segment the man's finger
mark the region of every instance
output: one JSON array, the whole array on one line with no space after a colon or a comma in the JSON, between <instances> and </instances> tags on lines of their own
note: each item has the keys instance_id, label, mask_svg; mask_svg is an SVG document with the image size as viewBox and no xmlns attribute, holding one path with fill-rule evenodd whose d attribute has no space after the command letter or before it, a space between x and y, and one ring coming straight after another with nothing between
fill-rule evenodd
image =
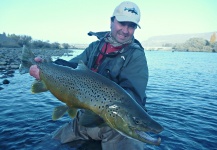
<instances>
[{"instance_id":1,"label":"man's finger","mask_svg":"<svg viewBox=\"0 0 217 150\"><path fill-rule=\"evenodd\" d=\"M39 69L38 69L37 65L33 65L31 66L29 71L30 75L34 77L38 80L40 79L39 73Z\"/></svg>"},{"instance_id":2,"label":"man's finger","mask_svg":"<svg viewBox=\"0 0 217 150\"><path fill-rule=\"evenodd\" d=\"M42 58L40 57L36 57L34 60L37 62L42 62Z\"/></svg>"}]
</instances>

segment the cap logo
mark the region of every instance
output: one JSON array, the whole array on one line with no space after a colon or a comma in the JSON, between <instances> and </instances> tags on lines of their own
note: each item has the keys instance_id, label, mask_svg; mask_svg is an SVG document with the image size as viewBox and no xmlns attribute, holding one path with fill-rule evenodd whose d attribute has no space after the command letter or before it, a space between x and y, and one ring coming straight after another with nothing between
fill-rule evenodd
<instances>
[{"instance_id":1,"label":"cap logo","mask_svg":"<svg viewBox=\"0 0 217 150\"><path fill-rule=\"evenodd\" d=\"M127 8L125 7L124 11L127 11L135 14L138 15L138 13L135 8Z\"/></svg>"}]
</instances>

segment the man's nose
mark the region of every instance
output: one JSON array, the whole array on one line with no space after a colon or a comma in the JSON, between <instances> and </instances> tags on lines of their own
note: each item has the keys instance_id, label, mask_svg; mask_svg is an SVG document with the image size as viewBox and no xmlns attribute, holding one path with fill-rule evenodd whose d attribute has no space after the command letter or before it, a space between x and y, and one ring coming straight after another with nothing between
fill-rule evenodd
<instances>
[{"instance_id":1,"label":"man's nose","mask_svg":"<svg viewBox=\"0 0 217 150\"><path fill-rule=\"evenodd\" d=\"M129 26L128 25L124 25L122 29L123 33L128 33L129 31Z\"/></svg>"}]
</instances>

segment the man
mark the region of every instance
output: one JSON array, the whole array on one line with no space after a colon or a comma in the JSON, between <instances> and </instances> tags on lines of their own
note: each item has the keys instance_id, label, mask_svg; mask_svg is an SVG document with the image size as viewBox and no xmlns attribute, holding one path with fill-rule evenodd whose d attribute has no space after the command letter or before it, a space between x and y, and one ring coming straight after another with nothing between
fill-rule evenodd
<instances>
[{"instance_id":1,"label":"man","mask_svg":"<svg viewBox=\"0 0 217 150\"><path fill-rule=\"evenodd\" d=\"M97 36L98 40L92 43L78 56L68 62L61 60L57 60L55 63L62 65L66 65L75 68L79 60L81 60L86 64L88 68L110 79L120 85L124 89L145 109L146 97L145 92L148 80L148 69L144 50L140 43L134 37L135 30L139 27L140 15L140 11L137 5L131 2L123 2L116 7L111 18L111 32L96 32L98 33L91 32L87 33L91 36ZM66 124L54 133L53 138L65 143L80 139L87 140L93 139L94 140L101 140L102 150L118 150L122 149L127 150L143 150L145 145L141 142L133 139L130 139L122 135L108 126L94 126L95 121L101 119L95 114L86 110L80 110L76 118L72 120L72 122ZM35 65L30 68L30 74L38 79L39 77L38 73L39 71ZM88 118L91 114L96 120L91 120L87 126L81 125L81 122Z\"/></svg>"}]
</instances>

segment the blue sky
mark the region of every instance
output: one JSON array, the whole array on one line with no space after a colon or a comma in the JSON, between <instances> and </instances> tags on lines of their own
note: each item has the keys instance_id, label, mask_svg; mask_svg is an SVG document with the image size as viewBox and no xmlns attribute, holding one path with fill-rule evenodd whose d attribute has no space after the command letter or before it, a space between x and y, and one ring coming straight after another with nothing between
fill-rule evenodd
<instances>
[{"instance_id":1,"label":"blue sky","mask_svg":"<svg viewBox=\"0 0 217 150\"><path fill-rule=\"evenodd\" d=\"M96 38L87 36L87 32L92 31L105 31L110 30L110 18L115 7L123 1L121 0L33 0L0 0L0 33L23 35L29 35L35 40L48 40L51 42L57 42L64 43L62 42L81 44L87 44L95 40ZM198 33L209 32L217 32L217 1L215 0L136 0L132 0L140 7L141 13L141 19L140 23L141 29L137 29L135 32L135 36L138 40L143 41L152 36L178 34Z\"/></svg>"}]
</instances>

